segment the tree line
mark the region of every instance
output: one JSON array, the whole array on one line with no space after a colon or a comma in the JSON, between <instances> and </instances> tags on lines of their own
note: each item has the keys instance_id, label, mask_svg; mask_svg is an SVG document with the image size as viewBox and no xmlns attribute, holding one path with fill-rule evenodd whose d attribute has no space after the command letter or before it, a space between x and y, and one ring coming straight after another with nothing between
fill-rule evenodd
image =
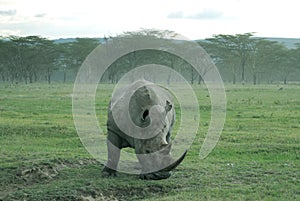
<instances>
[{"instance_id":1,"label":"tree line","mask_svg":"<svg viewBox=\"0 0 300 201\"><path fill-rule=\"evenodd\" d=\"M286 84L292 75L299 74L298 79L293 81L300 81L300 44L296 44L294 48L290 49L280 43L262 38L254 37L254 33L244 33L246 34L226 35L217 35L197 42L200 46L204 48L220 71L222 77L225 81L235 83L239 82L243 83L250 82L257 84L263 82L271 83L281 81ZM112 38L105 38L101 41L95 38L77 38L73 40L65 42L60 42L37 36L28 36L24 37L14 36L0 37L0 78L1 82L20 83L18 82L30 83L42 81L46 81L50 84L53 80L53 75L58 72L62 74L61 82L66 82L67 73L72 72L75 74L89 53L95 48L103 42L110 40ZM143 50L129 53L120 58L112 64L106 71L101 79L102 82L115 83L128 71L138 66L149 64L158 64L167 66L177 71L187 79L191 83L202 83L202 78L189 63L165 51ZM143 30L138 32L127 32L117 37L149 36L157 38L163 38L167 35L177 34L169 31ZM169 83L172 79L172 70L166 78ZM203 69L202 76L211 69Z\"/></svg>"},{"instance_id":2,"label":"tree line","mask_svg":"<svg viewBox=\"0 0 300 201\"><path fill-rule=\"evenodd\" d=\"M263 81L269 83L281 81L286 84L289 78L294 74L298 74L298 76L294 76L295 81L300 81L300 44L295 44L295 48L288 49L285 45L275 41L272 41L262 38L253 37L253 33L244 33L246 34L226 35L216 35L201 42L199 42L210 55L214 59L215 63L221 72L226 75L225 78L235 84L238 81L243 83L248 82L255 84Z\"/></svg>"},{"instance_id":3,"label":"tree line","mask_svg":"<svg viewBox=\"0 0 300 201\"><path fill-rule=\"evenodd\" d=\"M99 40L91 38L77 38L71 42L58 43L54 40L50 40L39 36L28 36L24 37L14 36L0 38L0 77L3 82L17 83L21 82L30 83L41 81L46 81L50 84L52 80L52 75L57 71L63 72L63 82L66 82L66 75L68 71L74 71L76 72L88 54L99 44Z\"/></svg>"}]
</instances>

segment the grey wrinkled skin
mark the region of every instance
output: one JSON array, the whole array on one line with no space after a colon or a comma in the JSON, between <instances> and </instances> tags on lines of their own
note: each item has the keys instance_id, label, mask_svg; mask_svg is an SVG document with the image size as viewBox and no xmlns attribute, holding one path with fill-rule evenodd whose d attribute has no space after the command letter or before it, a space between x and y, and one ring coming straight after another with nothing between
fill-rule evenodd
<instances>
[{"instance_id":1,"label":"grey wrinkled skin","mask_svg":"<svg viewBox=\"0 0 300 201\"><path fill-rule=\"evenodd\" d=\"M103 171L103 175L108 176L115 176L120 156L120 151L122 148L129 147L134 148L141 167L140 179L150 179L154 180L165 179L171 176L170 171L176 167L183 159L186 153L178 160L174 162L171 156L171 133L175 120L175 113L172 96L166 89L147 81L143 80L139 80L121 89L116 91L113 95L110 102L108 110L108 116L107 127L108 133L107 138L108 160L106 165ZM128 129L127 132L132 130L139 132L139 130L134 130L127 118L119 119L116 124L115 118L119 118L127 112L128 113L134 125L145 129L141 133L124 133L120 127ZM127 98L129 105L125 104ZM118 116L114 118L114 114L118 114Z\"/></svg>"}]
</instances>

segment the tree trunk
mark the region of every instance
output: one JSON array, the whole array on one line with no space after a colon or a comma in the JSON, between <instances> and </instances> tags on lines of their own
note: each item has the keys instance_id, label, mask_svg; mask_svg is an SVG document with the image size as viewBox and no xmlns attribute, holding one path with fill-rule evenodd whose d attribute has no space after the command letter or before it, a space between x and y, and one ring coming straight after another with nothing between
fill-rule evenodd
<instances>
[{"instance_id":1,"label":"tree trunk","mask_svg":"<svg viewBox=\"0 0 300 201\"><path fill-rule=\"evenodd\" d=\"M49 84L51 84L51 75L49 73L47 77L48 83Z\"/></svg>"},{"instance_id":2,"label":"tree trunk","mask_svg":"<svg viewBox=\"0 0 300 201\"><path fill-rule=\"evenodd\" d=\"M256 85L257 83L257 76L255 72L253 75L253 84Z\"/></svg>"},{"instance_id":3,"label":"tree trunk","mask_svg":"<svg viewBox=\"0 0 300 201\"><path fill-rule=\"evenodd\" d=\"M33 83L33 76L30 72L29 77L29 83ZM26 80L27 80L27 79L26 78Z\"/></svg>"},{"instance_id":4,"label":"tree trunk","mask_svg":"<svg viewBox=\"0 0 300 201\"><path fill-rule=\"evenodd\" d=\"M233 84L236 84L236 74L234 70L232 75L233 81L232 80Z\"/></svg>"},{"instance_id":5,"label":"tree trunk","mask_svg":"<svg viewBox=\"0 0 300 201\"><path fill-rule=\"evenodd\" d=\"M66 81L66 69L64 68L63 83L67 82Z\"/></svg>"},{"instance_id":6,"label":"tree trunk","mask_svg":"<svg viewBox=\"0 0 300 201\"><path fill-rule=\"evenodd\" d=\"M284 78L284 85L288 84L287 83L287 78Z\"/></svg>"},{"instance_id":7,"label":"tree trunk","mask_svg":"<svg viewBox=\"0 0 300 201\"><path fill-rule=\"evenodd\" d=\"M242 76L241 74L242 81L241 79L242 83L245 83L245 69L246 61L244 58L241 62L242 70Z\"/></svg>"},{"instance_id":8,"label":"tree trunk","mask_svg":"<svg viewBox=\"0 0 300 201\"><path fill-rule=\"evenodd\" d=\"M5 82L6 78L5 80L5 76L3 72L1 75L1 77L3 82Z\"/></svg>"},{"instance_id":9,"label":"tree trunk","mask_svg":"<svg viewBox=\"0 0 300 201\"><path fill-rule=\"evenodd\" d=\"M194 68L192 66L191 75L191 84L194 84Z\"/></svg>"},{"instance_id":10,"label":"tree trunk","mask_svg":"<svg viewBox=\"0 0 300 201\"><path fill-rule=\"evenodd\" d=\"M51 72L49 67L47 70L47 78L48 84L51 84Z\"/></svg>"},{"instance_id":11,"label":"tree trunk","mask_svg":"<svg viewBox=\"0 0 300 201\"><path fill-rule=\"evenodd\" d=\"M232 83L235 84L236 84L236 66L232 63L233 64L229 64L231 65L232 75Z\"/></svg>"},{"instance_id":12,"label":"tree trunk","mask_svg":"<svg viewBox=\"0 0 300 201\"><path fill-rule=\"evenodd\" d=\"M198 75L198 83L200 86L202 79L202 77L199 73Z\"/></svg>"},{"instance_id":13,"label":"tree trunk","mask_svg":"<svg viewBox=\"0 0 300 201\"><path fill-rule=\"evenodd\" d=\"M37 74L38 73L34 72L34 82L37 82Z\"/></svg>"}]
</instances>

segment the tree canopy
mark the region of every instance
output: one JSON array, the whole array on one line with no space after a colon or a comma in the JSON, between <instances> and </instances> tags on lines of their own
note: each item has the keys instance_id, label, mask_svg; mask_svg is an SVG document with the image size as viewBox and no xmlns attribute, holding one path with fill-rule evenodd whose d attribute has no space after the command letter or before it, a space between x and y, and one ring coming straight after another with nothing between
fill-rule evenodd
<instances>
[{"instance_id":1,"label":"tree canopy","mask_svg":"<svg viewBox=\"0 0 300 201\"><path fill-rule=\"evenodd\" d=\"M253 84L257 84L259 76L261 81L271 82L276 81L282 81L286 84L289 77L298 67L299 70L299 46L295 49L289 49L282 44L274 41L266 40L268 39L254 37L254 33L244 33L246 34L226 35L217 35L199 43L211 54L214 59L217 66L225 72L230 72L232 81L235 85L238 76L240 82L244 83L252 79Z\"/></svg>"},{"instance_id":2,"label":"tree canopy","mask_svg":"<svg viewBox=\"0 0 300 201\"><path fill-rule=\"evenodd\" d=\"M250 82L257 84L263 82L271 83L280 81L286 84L290 80L300 82L300 44L295 44L295 48L288 48L284 45L278 42L262 38L255 37L253 32L244 34L228 35L220 34L204 40L198 41L199 45L203 47L210 56L217 67L225 81L235 83L239 82L243 83ZM20 83L18 82L31 83L41 81L45 81L49 83L53 80L66 82L67 78L67 73L76 73L84 60L92 50L101 44L100 39L92 38L78 38L65 42L59 42L38 36L28 36L24 37L16 36L10 36L8 37L0 37L0 78L1 82ZM180 73L191 83L201 83L202 79L192 66L182 59L170 54L166 51L143 50L130 53L115 61L106 71L101 80L105 82L115 83L121 78L124 73L138 66L149 64L158 64L170 67ZM176 33L167 30L163 31L144 29L138 32L127 32L115 37L152 37L156 38L175 37ZM208 69L203 69L202 75L210 70ZM58 74L62 74L59 79L54 76ZM106 41L111 39L111 37L102 39ZM171 70L168 79L172 78Z\"/></svg>"}]
</instances>

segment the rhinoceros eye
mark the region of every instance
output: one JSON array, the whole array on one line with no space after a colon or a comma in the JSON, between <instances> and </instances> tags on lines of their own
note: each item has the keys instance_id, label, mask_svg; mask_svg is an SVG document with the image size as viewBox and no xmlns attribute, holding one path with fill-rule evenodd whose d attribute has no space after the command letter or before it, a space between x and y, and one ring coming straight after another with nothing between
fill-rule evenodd
<instances>
[{"instance_id":1,"label":"rhinoceros eye","mask_svg":"<svg viewBox=\"0 0 300 201\"><path fill-rule=\"evenodd\" d=\"M145 120L149 114L149 110L147 109L143 112L142 119L143 120Z\"/></svg>"}]
</instances>

